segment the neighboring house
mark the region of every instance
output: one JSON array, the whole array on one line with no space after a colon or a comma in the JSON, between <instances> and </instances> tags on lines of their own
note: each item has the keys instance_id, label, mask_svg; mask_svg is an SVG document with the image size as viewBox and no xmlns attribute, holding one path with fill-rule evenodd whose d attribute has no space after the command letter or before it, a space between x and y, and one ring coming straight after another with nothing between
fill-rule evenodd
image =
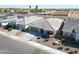
<instances>
[{"instance_id":1,"label":"neighboring house","mask_svg":"<svg viewBox=\"0 0 79 59\"><path fill-rule=\"evenodd\" d=\"M34 21L36 20L32 20L33 18L31 20L28 24L29 19L27 20L26 18L26 22L24 23L26 23L26 27L29 26L30 30L36 31L36 32L44 34L50 34L55 35L57 31L58 31L61 26L62 22L63 24L64 19L58 18L51 18L41 19Z\"/></svg>"},{"instance_id":2,"label":"neighboring house","mask_svg":"<svg viewBox=\"0 0 79 59\"><path fill-rule=\"evenodd\" d=\"M64 25L62 31L63 31L63 35L70 35L68 36L72 35L74 35L72 36L76 39L79 39L79 33L78 35L79 31L79 27L78 29L79 25L79 19L74 20L70 19L71 20L66 20L64 21Z\"/></svg>"},{"instance_id":3,"label":"neighboring house","mask_svg":"<svg viewBox=\"0 0 79 59\"><path fill-rule=\"evenodd\" d=\"M23 22L24 17L23 16L13 15L7 14L0 17L0 22L1 24L6 26L6 24L10 24L11 25L15 28L17 29L24 28L23 26L24 24L24 20ZM20 24L21 24L21 25L20 26Z\"/></svg>"},{"instance_id":4,"label":"neighboring house","mask_svg":"<svg viewBox=\"0 0 79 59\"><path fill-rule=\"evenodd\" d=\"M56 31L59 31L62 24L64 20L65 19L57 18L46 18L35 16L30 16L28 17L24 16L26 17L16 15L15 14L13 18L0 19L1 21L0 20L1 23L5 23L6 22L15 27L15 28L21 30L19 29L23 30L21 29L27 29L27 28L31 31L36 32L42 34L49 34L54 35L58 32Z\"/></svg>"}]
</instances>

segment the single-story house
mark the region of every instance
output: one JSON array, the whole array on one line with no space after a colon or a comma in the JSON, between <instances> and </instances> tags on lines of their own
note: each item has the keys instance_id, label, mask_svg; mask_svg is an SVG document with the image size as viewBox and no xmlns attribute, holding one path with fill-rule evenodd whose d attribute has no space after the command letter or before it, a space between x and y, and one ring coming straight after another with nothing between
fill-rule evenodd
<instances>
[{"instance_id":1,"label":"single-story house","mask_svg":"<svg viewBox=\"0 0 79 59\"><path fill-rule=\"evenodd\" d=\"M62 24L64 20L65 19L57 18L46 18L35 16L31 16L25 17L27 16L21 17L23 16L13 15L15 16L11 18L1 19L0 18L1 22L0 20L1 23L6 23L6 22L13 26L17 29L27 29L27 28L31 31L36 32L42 34L49 34L54 35L58 32L56 31L59 31Z\"/></svg>"},{"instance_id":2,"label":"single-story house","mask_svg":"<svg viewBox=\"0 0 79 59\"><path fill-rule=\"evenodd\" d=\"M74 20L70 19L69 20L65 20L64 23L63 30L62 28L63 34L64 35L70 35L68 36L72 35L74 35L72 36L76 39L79 39L79 27L78 29L79 25L79 19L72 19Z\"/></svg>"},{"instance_id":3,"label":"single-story house","mask_svg":"<svg viewBox=\"0 0 79 59\"><path fill-rule=\"evenodd\" d=\"M25 28L27 28L29 26L29 30L32 30L38 32L38 33L43 33L43 34L52 34L52 35L55 35L56 33L60 28L62 23L63 23L64 19L61 19L61 18L46 18L46 19L35 16L30 16L31 17L31 19L30 18L25 20L25 24L26 25ZM33 18L35 18L34 20ZM29 22L30 19L30 22ZM35 19L36 19L36 20Z\"/></svg>"},{"instance_id":4,"label":"single-story house","mask_svg":"<svg viewBox=\"0 0 79 59\"><path fill-rule=\"evenodd\" d=\"M24 20L23 22L24 17L23 16L13 15L7 14L0 17L0 22L3 26L7 26L5 25L9 24L18 29L23 28L25 27L23 27L24 23Z\"/></svg>"}]
</instances>

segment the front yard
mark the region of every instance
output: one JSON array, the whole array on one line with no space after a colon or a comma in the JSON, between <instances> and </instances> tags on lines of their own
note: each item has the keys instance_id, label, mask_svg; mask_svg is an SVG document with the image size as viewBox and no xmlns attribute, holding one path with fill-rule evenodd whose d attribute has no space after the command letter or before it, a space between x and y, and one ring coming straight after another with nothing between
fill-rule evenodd
<instances>
[{"instance_id":1,"label":"front yard","mask_svg":"<svg viewBox=\"0 0 79 59\"><path fill-rule=\"evenodd\" d=\"M16 30L10 25L7 25L3 27L0 25L0 30L3 29L1 30L5 30L3 31L9 34L17 36L21 38L34 41L47 46L52 48L57 49L64 52L71 54L75 54L79 53L79 41L75 41L74 38L73 38L70 36L64 36L61 40L57 39L53 38L55 37L51 38L47 36L43 35L43 37L41 37L41 38L33 35L33 32L32 34L27 32L22 32L26 30L20 30L22 31ZM35 39L37 40L34 40Z\"/></svg>"},{"instance_id":2,"label":"front yard","mask_svg":"<svg viewBox=\"0 0 79 59\"><path fill-rule=\"evenodd\" d=\"M70 54L74 54L79 53L79 41L76 41L74 37L73 36L73 35L68 36L70 35L67 35L63 36L61 40L61 44L63 47L64 49L65 47L64 51L66 51Z\"/></svg>"},{"instance_id":3,"label":"front yard","mask_svg":"<svg viewBox=\"0 0 79 59\"><path fill-rule=\"evenodd\" d=\"M35 42L37 42L46 46L59 50L69 54L78 54L79 52L79 45L73 40L67 40L65 39L59 40L60 42L61 43L57 44L54 42L58 41L58 39L52 38L44 39L40 38L40 39Z\"/></svg>"}]
</instances>

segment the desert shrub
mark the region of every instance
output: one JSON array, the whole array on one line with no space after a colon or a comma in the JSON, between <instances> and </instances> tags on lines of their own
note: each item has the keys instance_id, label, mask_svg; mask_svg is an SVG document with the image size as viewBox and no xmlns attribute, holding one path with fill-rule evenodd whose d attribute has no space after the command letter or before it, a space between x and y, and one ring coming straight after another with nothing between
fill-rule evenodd
<instances>
[{"instance_id":1,"label":"desert shrub","mask_svg":"<svg viewBox=\"0 0 79 59\"><path fill-rule=\"evenodd\" d=\"M42 37L37 37L37 39L40 39Z\"/></svg>"},{"instance_id":2,"label":"desert shrub","mask_svg":"<svg viewBox=\"0 0 79 59\"><path fill-rule=\"evenodd\" d=\"M51 44L54 45L58 45L55 43Z\"/></svg>"},{"instance_id":3,"label":"desert shrub","mask_svg":"<svg viewBox=\"0 0 79 59\"><path fill-rule=\"evenodd\" d=\"M74 51L75 54L79 52L78 51Z\"/></svg>"},{"instance_id":4,"label":"desert shrub","mask_svg":"<svg viewBox=\"0 0 79 59\"><path fill-rule=\"evenodd\" d=\"M67 35L65 35L64 34L63 39L71 39L71 37Z\"/></svg>"},{"instance_id":5,"label":"desert shrub","mask_svg":"<svg viewBox=\"0 0 79 59\"><path fill-rule=\"evenodd\" d=\"M44 42L47 42L49 40L44 40Z\"/></svg>"},{"instance_id":6,"label":"desert shrub","mask_svg":"<svg viewBox=\"0 0 79 59\"><path fill-rule=\"evenodd\" d=\"M71 54L75 54L79 52L77 51L71 51L67 53Z\"/></svg>"},{"instance_id":7,"label":"desert shrub","mask_svg":"<svg viewBox=\"0 0 79 59\"><path fill-rule=\"evenodd\" d=\"M69 48L65 48L65 50L71 50Z\"/></svg>"},{"instance_id":8,"label":"desert shrub","mask_svg":"<svg viewBox=\"0 0 79 59\"><path fill-rule=\"evenodd\" d=\"M12 26L8 24L9 25L4 26L4 29L13 28Z\"/></svg>"},{"instance_id":9,"label":"desert shrub","mask_svg":"<svg viewBox=\"0 0 79 59\"><path fill-rule=\"evenodd\" d=\"M24 32L25 32L25 29L20 30Z\"/></svg>"},{"instance_id":10,"label":"desert shrub","mask_svg":"<svg viewBox=\"0 0 79 59\"><path fill-rule=\"evenodd\" d=\"M10 31L14 28L9 28L6 30Z\"/></svg>"},{"instance_id":11,"label":"desert shrub","mask_svg":"<svg viewBox=\"0 0 79 59\"><path fill-rule=\"evenodd\" d=\"M61 47L56 48L59 50L62 50L64 48L60 46Z\"/></svg>"},{"instance_id":12,"label":"desert shrub","mask_svg":"<svg viewBox=\"0 0 79 59\"><path fill-rule=\"evenodd\" d=\"M69 51L71 52L67 52L70 54L74 54L73 51Z\"/></svg>"}]
</instances>

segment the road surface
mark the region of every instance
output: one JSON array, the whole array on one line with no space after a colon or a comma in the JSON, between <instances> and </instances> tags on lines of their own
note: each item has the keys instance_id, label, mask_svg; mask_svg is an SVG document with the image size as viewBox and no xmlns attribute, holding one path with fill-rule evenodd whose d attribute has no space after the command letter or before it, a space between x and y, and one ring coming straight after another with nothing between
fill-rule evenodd
<instances>
[{"instance_id":1,"label":"road surface","mask_svg":"<svg viewBox=\"0 0 79 59\"><path fill-rule=\"evenodd\" d=\"M44 54L48 53L47 52L40 50L27 44L13 40L4 36L0 35L0 54L42 54L40 53Z\"/></svg>"}]
</instances>

